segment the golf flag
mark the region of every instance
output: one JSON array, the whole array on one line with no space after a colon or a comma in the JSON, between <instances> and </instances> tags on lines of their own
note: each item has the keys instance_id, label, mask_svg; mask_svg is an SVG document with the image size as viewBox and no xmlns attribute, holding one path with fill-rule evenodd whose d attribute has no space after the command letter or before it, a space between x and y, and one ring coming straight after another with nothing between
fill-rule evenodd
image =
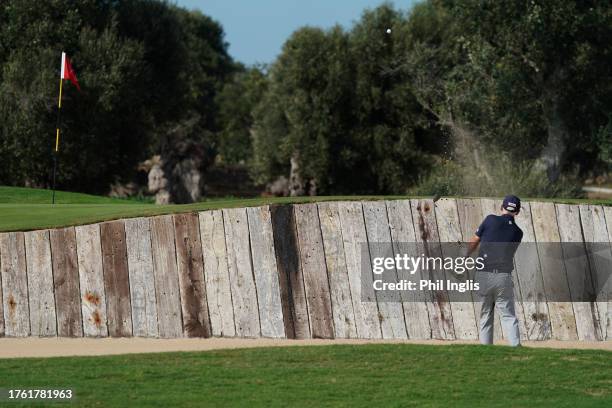
<instances>
[{"instance_id":1,"label":"golf flag","mask_svg":"<svg viewBox=\"0 0 612 408\"><path fill-rule=\"evenodd\" d=\"M80 91L81 91L76 74L65 52L62 52L61 57L61 70L60 77L57 116L55 141L53 175L53 187L52 204L55 204L55 194L56 176L58 156L60 141L61 118L62 96L63 81L66 79L70 80L75 87Z\"/></svg>"},{"instance_id":2,"label":"golf flag","mask_svg":"<svg viewBox=\"0 0 612 408\"><path fill-rule=\"evenodd\" d=\"M78 81L75 71L71 65L70 61L65 52L62 52L61 78L62 80L67 79L71 81L75 85L79 91L81 90Z\"/></svg>"}]
</instances>

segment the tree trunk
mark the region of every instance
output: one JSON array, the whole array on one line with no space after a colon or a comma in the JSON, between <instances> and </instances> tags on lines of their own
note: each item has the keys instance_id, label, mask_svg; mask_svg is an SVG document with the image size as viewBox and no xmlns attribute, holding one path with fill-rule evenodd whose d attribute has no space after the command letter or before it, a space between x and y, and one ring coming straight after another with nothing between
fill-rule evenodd
<instances>
[{"instance_id":1,"label":"tree trunk","mask_svg":"<svg viewBox=\"0 0 612 408\"><path fill-rule=\"evenodd\" d=\"M299 152L294 152L290 160L290 166L289 189L289 196L303 196L305 193L305 184L302 176L299 163Z\"/></svg>"},{"instance_id":2,"label":"tree trunk","mask_svg":"<svg viewBox=\"0 0 612 408\"><path fill-rule=\"evenodd\" d=\"M310 179L308 185L308 195L311 196L316 196L318 192L318 185L317 180L313 178L314 179Z\"/></svg>"},{"instance_id":3,"label":"tree trunk","mask_svg":"<svg viewBox=\"0 0 612 408\"><path fill-rule=\"evenodd\" d=\"M551 77L546 87L543 97L543 113L545 122L547 126L547 142L541 153L539 160L542 166L546 171L549 181L554 182L558 180L561 174L564 156L569 138L569 130L563 117L561 109L560 96L558 92L567 75L564 69L557 69Z\"/></svg>"}]
</instances>

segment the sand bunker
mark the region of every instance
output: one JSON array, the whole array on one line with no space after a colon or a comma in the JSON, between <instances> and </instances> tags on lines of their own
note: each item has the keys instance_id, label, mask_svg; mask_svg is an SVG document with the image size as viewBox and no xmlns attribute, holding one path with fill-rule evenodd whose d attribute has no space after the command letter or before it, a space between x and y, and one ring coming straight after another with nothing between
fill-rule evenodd
<instances>
[{"instance_id":1,"label":"sand bunker","mask_svg":"<svg viewBox=\"0 0 612 408\"><path fill-rule=\"evenodd\" d=\"M197 338L169 339L123 338L31 338L0 338L0 358L37 357L72 356L113 355L120 354L189 351L203 351L221 349L264 347L295 346L311 346L337 344L348 344L352 345L369 344L421 344L436 345L479 344L475 341L408 340L323 340L319 339L299 340L275 339L212 338L206 339ZM525 342L523 346L566 349L595 349L612 351L612 341L549 341ZM505 345L503 340L495 344Z\"/></svg>"}]
</instances>

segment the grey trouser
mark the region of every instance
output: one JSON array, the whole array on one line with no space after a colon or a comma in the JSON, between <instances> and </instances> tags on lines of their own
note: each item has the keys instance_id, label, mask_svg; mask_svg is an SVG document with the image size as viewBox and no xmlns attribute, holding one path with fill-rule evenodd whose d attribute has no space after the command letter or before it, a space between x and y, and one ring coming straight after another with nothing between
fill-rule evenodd
<instances>
[{"instance_id":1,"label":"grey trouser","mask_svg":"<svg viewBox=\"0 0 612 408\"><path fill-rule=\"evenodd\" d=\"M475 277L479 285L478 293L482 304L480 320L480 342L483 344L493 344L494 310L496 305L501 317L501 321L504 333L507 338L510 346L520 346L519 328L514 305L514 291L512 277L510 273L498 273L478 271Z\"/></svg>"}]
</instances>

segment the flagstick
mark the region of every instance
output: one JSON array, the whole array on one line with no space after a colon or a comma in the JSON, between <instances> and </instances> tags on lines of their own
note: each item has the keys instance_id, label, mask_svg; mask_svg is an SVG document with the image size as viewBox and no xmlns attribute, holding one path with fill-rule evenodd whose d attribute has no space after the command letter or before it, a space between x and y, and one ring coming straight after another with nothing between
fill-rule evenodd
<instances>
[{"instance_id":1,"label":"flagstick","mask_svg":"<svg viewBox=\"0 0 612 408\"><path fill-rule=\"evenodd\" d=\"M53 181L52 204L55 204L55 194L56 178L57 162L59 147L59 141L61 122L61 106L62 96L63 78L60 78L59 92L58 105L57 117L56 126L56 139L54 155Z\"/></svg>"}]
</instances>

